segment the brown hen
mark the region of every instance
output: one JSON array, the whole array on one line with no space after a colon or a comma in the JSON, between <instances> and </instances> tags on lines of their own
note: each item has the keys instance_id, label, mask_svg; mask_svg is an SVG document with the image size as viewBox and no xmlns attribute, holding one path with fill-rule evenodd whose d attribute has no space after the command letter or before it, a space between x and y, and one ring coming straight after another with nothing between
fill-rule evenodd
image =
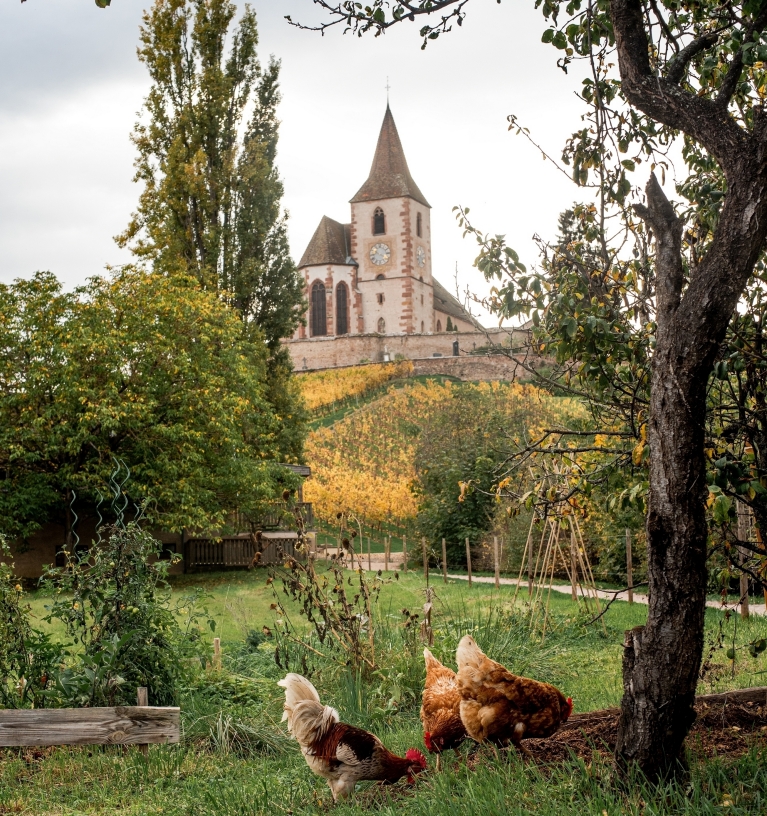
<instances>
[{"instance_id":1,"label":"brown hen","mask_svg":"<svg viewBox=\"0 0 767 816\"><path fill-rule=\"evenodd\" d=\"M522 738L549 737L567 720L572 711L572 699L564 697L560 691L550 684L514 675L501 665L490 659L483 653L471 636L465 635L460 642L456 654L458 668L457 683L461 695L460 716L468 735L478 742L490 741L494 744L504 746L511 742L521 751L528 753L521 743Z\"/></svg>"},{"instance_id":2,"label":"brown hen","mask_svg":"<svg viewBox=\"0 0 767 816\"><path fill-rule=\"evenodd\" d=\"M445 666L434 657L428 648L424 648L424 656L426 667L426 678L420 715L424 730L424 742L429 752L437 754L437 761L439 769L439 755L444 751L457 748L465 739L467 735L460 716L461 695L457 685L456 674L453 670Z\"/></svg>"}]
</instances>

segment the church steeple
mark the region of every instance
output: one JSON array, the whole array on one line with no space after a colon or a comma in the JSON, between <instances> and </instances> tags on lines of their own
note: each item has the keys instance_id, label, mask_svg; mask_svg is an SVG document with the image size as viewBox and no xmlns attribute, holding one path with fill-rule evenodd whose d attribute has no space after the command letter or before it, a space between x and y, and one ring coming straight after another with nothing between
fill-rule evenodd
<instances>
[{"instance_id":1,"label":"church steeple","mask_svg":"<svg viewBox=\"0 0 767 816\"><path fill-rule=\"evenodd\" d=\"M368 179L352 199L351 203L381 200L390 198L411 197L427 207L430 206L411 176L407 164L402 146L390 108L388 103L380 133L376 150Z\"/></svg>"}]
</instances>

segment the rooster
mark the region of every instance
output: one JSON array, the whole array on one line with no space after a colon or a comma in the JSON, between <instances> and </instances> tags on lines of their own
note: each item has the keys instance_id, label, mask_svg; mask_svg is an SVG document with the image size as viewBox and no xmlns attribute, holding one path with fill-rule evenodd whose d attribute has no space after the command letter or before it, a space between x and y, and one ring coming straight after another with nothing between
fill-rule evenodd
<instances>
[{"instance_id":1,"label":"rooster","mask_svg":"<svg viewBox=\"0 0 767 816\"><path fill-rule=\"evenodd\" d=\"M457 683L455 672L438 661L428 648L424 648L424 656L426 667L426 678L420 715L424 730L424 743L429 752L437 754L437 770L440 764L440 754L444 751L457 748L466 738L467 734L460 716L461 695Z\"/></svg>"},{"instance_id":2,"label":"rooster","mask_svg":"<svg viewBox=\"0 0 767 816\"><path fill-rule=\"evenodd\" d=\"M309 767L314 773L327 779L334 801L347 797L354 789L357 782L363 780L377 780L392 784L404 776L412 784L416 775L426 768L426 758L420 751L410 748L402 759L388 750L376 736L362 729L340 722L336 709L321 704L318 693L309 680L295 673L290 673L277 684L285 689L285 698L283 721L287 720L289 730L298 743Z\"/></svg>"},{"instance_id":3,"label":"rooster","mask_svg":"<svg viewBox=\"0 0 767 816\"><path fill-rule=\"evenodd\" d=\"M478 742L490 741L494 744L504 746L511 742L519 750L529 755L529 751L520 744L523 738L550 737L569 718L573 707L571 698L566 699L558 689L549 684L514 675L502 666L488 658L481 650L471 636L467 635L461 639L456 654L458 668L457 683L461 695L460 716L468 735Z\"/></svg>"}]
</instances>

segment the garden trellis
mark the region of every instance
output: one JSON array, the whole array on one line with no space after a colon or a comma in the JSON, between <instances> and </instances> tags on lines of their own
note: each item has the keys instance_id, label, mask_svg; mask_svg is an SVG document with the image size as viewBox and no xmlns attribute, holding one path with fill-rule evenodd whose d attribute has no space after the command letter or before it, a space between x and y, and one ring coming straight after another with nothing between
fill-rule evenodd
<instances>
[{"instance_id":1,"label":"garden trellis","mask_svg":"<svg viewBox=\"0 0 767 816\"><path fill-rule=\"evenodd\" d=\"M541 502L540 506L547 508L543 513L534 512L523 553L513 602L516 603L523 581L523 574L527 571L528 596L531 608L530 627L540 626L544 638L548 624L551 592L557 571L563 569L570 583L572 594L572 599L592 615L599 615L602 610L593 573L577 515L573 507L564 500L551 505ZM541 499L547 488L553 487L559 495L569 493L568 473L555 467L553 471L544 470L544 477L540 483ZM604 619L600 618L605 634L606 630ZM540 525L540 538L537 534L536 525Z\"/></svg>"}]
</instances>

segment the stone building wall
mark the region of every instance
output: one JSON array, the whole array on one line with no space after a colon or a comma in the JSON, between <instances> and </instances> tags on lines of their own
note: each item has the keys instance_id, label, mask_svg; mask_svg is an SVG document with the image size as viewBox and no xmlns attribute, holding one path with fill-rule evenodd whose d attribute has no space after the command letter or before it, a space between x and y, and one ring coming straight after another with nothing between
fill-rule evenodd
<instances>
[{"instance_id":1,"label":"stone building wall","mask_svg":"<svg viewBox=\"0 0 767 816\"><path fill-rule=\"evenodd\" d=\"M413 360L434 357L454 357L454 342L458 343L459 356L465 355L480 347L493 344L509 346L514 334L514 345L521 344L524 334L505 329L493 329L483 333L478 331L464 332L446 332L430 334L390 335L369 334L353 336L318 338L286 342L296 371L310 370L357 365L363 362L382 362L387 358L393 361L397 355Z\"/></svg>"}]
</instances>

